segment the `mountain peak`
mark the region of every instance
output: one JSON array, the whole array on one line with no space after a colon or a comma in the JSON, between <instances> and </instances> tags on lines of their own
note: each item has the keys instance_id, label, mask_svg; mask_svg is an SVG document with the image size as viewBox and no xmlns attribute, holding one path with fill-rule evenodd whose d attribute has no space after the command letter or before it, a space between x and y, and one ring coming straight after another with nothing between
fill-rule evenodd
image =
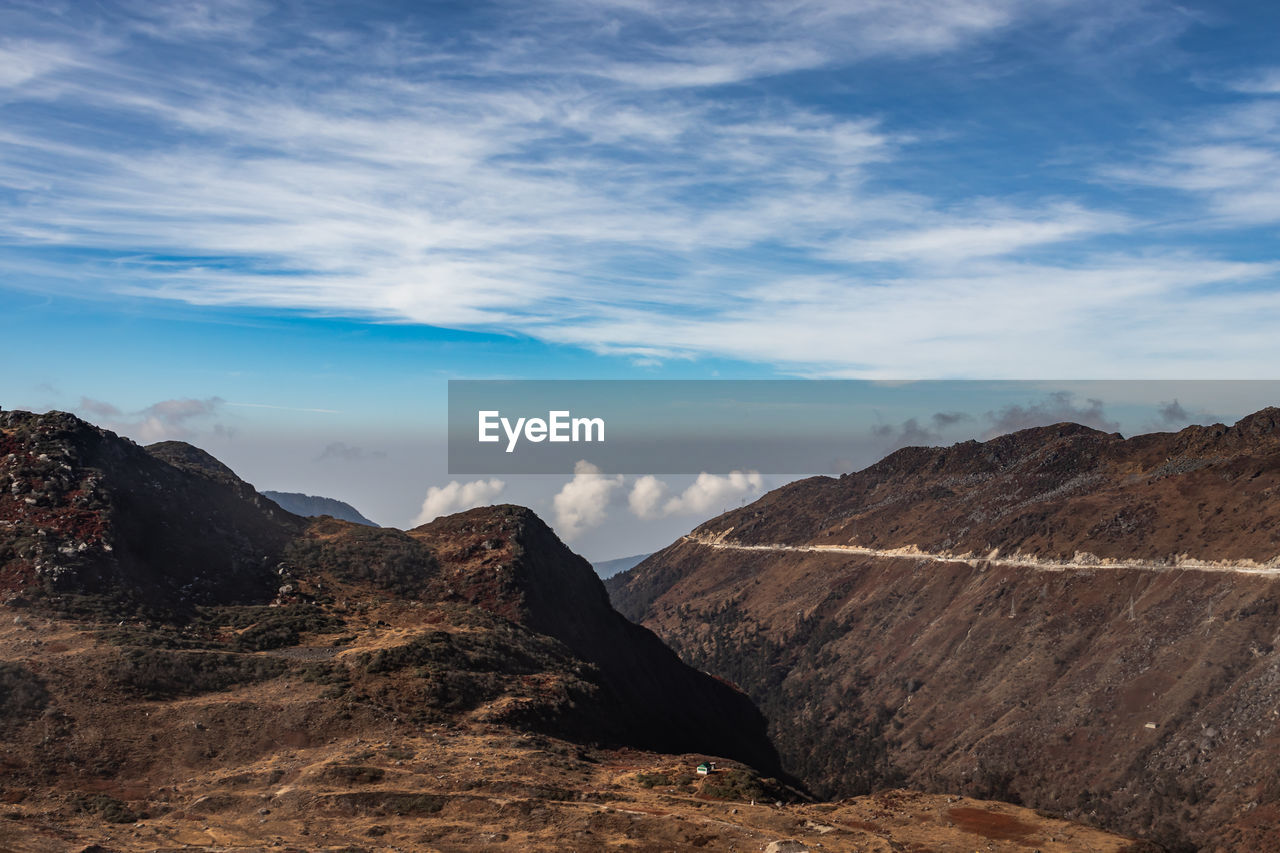
<instances>
[{"instance_id":1,"label":"mountain peak","mask_svg":"<svg viewBox=\"0 0 1280 853\"><path fill-rule=\"evenodd\" d=\"M183 442L165 443L149 452L130 441L66 413L0 412L0 518L10 533L0 543L0 594L28 594L61 603L93 597L106 612L186 613L195 605L266 597L275 587L268 566L299 528L302 521L267 503L217 460Z\"/></svg>"},{"instance_id":2,"label":"mountain peak","mask_svg":"<svg viewBox=\"0 0 1280 853\"><path fill-rule=\"evenodd\" d=\"M145 450L152 455L178 468L219 482L231 484L240 484L244 482L227 466L210 454L202 449L183 441L161 441L145 446Z\"/></svg>"}]
</instances>

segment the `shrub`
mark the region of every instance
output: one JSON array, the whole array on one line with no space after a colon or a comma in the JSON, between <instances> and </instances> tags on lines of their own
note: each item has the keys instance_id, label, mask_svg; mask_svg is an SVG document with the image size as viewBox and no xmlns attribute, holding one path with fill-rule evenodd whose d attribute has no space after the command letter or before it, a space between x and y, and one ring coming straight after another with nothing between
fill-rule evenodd
<instances>
[{"instance_id":1,"label":"shrub","mask_svg":"<svg viewBox=\"0 0 1280 853\"><path fill-rule=\"evenodd\" d=\"M737 768L726 771L720 771L707 778L700 790L703 794L720 799L745 801L752 800L763 801L772 798L770 793L757 777L746 771Z\"/></svg>"},{"instance_id":2,"label":"shrub","mask_svg":"<svg viewBox=\"0 0 1280 853\"><path fill-rule=\"evenodd\" d=\"M346 581L366 581L386 590L402 595L422 595L428 582L438 573L438 563L427 547L401 531L375 528L361 528L345 531L341 537L330 539L299 539L290 544L284 558L307 573L327 573Z\"/></svg>"},{"instance_id":3,"label":"shrub","mask_svg":"<svg viewBox=\"0 0 1280 853\"><path fill-rule=\"evenodd\" d=\"M49 696L41 680L26 667L16 663L0 662L0 729L20 724L39 715L49 703Z\"/></svg>"},{"instance_id":4,"label":"shrub","mask_svg":"<svg viewBox=\"0 0 1280 853\"><path fill-rule=\"evenodd\" d=\"M381 781L386 774L381 768L359 765L338 765L330 765L324 769L322 776L328 781L346 784L371 784Z\"/></svg>"},{"instance_id":5,"label":"shrub","mask_svg":"<svg viewBox=\"0 0 1280 853\"><path fill-rule=\"evenodd\" d=\"M70 805L77 811L98 816L106 822L115 823L132 823L138 820L139 816L127 807L124 802L105 794L86 795L77 793L71 796Z\"/></svg>"},{"instance_id":6,"label":"shrub","mask_svg":"<svg viewBox=\"0 0 1280 853\"><path fill-rule=\"evenodd\" d=\"M225 689L236 684L257 682L277 677L288 668L285 662L271 658L227 653L129 649L117 660L108 673L110 678L128 690L149 699L159 699L193 695Z\"/></svg>"},{"instance_id":7,"label":"shrub","mask_svg":"<svg viewBox=\"0 0 1280 853\"><path fill-rule=\"evenodd\" d=\"M662 773L639 773L636 777L636 782L646 789L656 787L667 787L674 784L673 779Z\"/></svg>"}]
</instances>

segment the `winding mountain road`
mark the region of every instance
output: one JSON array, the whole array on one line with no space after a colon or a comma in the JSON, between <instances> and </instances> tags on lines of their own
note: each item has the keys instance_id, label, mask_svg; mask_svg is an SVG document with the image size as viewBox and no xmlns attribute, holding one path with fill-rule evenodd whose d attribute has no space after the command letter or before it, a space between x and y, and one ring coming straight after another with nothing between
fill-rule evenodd
<instances>
[{"instance_id":1,"label":"winding mountain road","mask_svg":"<svg viewBox=\"0 0 1280 853\"><path fill-rule=\"evenodd\" d=\"M1280 555L1265 563L1250 561L1204 561L1182 558L1175 560L1117 560L1086 555L1070 561L1052 560L1021 554L1002 556L996 550L984 557L924 552L913 546L894 549L875 549L856 546L820 545L750 544L725 541L718 537L702 537L691 534L682 537L682 541L717 549L764 552L795 552L861 556L884 559L904 559L925 562L963 562L975 567L981 565L1018 567L1049 572L1123 569L1161 572L1176 571L1193 571L1280 576Z\"/></svg>"}]
</instances>

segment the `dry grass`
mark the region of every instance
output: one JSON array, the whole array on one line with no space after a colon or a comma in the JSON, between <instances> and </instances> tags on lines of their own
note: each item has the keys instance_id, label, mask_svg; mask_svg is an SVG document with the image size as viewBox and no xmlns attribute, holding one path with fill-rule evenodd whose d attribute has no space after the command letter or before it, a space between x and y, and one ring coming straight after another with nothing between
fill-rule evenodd
<instances>
[{"instance_id":1,"label":"dry grass","mask_svg":"<svg viewBox=\"0 0 1280 853\"><path fill-rule=\"evenodd\" d=\"M52 709L7 740L0 768L0 850L28 853L79 850L95 843L110 851L216 850L594 850L761 850L769 841L791 838L822 851L1123 850L1124 839L1001 804L900 792L830 804L715 799L712 792L764 790L743 766L721 759L712 777L696 777L691 771L706 755L671 756L628 750L602 750L483 721L502 714L485 705L440 723L419 724L350 698L326 698L328 686L291 676L194 695L153 701L115 693L101 680L102 662L120 649L66 623L26 616L16 625L8 611L0 628L0 659L28 667L48 683ZM346 632L357 637L340 651L343 658L402 645L420 633L442 629L422 608L396 606L349 615ZM307 636L302 648L332 648L329 635ZM991 827L1018 826L1016 837L1003 837Z\"/></svg>"}]
</instances>

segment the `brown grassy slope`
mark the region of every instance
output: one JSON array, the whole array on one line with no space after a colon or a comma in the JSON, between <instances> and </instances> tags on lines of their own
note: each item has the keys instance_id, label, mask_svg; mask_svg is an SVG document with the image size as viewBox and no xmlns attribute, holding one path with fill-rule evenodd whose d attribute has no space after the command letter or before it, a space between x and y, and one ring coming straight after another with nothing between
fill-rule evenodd
<instances>
[{"instance_id":1,"label":"brown grassy slope","mask_svg":"<svg viewBox=\"0 0 1280 853\"><path fill-rule=\"evenodd\" d=\"M430 680L429 676L397 671L358 674L354 661L403 646L430 626L430 633L473 634L484 628L455 625L413 606L381 605L351 597L342 635L308 634L300 646L254 654L301 667L268 680L190 695L151 699L111 689L93 674L122 652L77 624L27 615L0 628L0 659L39 673L49 689L47 708L6 732L0 780L0 849L22 853L78 852L95 843L110 851L389 850L759 850L771 841L793 839L823 851L1134 850L1124 839L1010 806L903 792L831 804L774 803L786 795L739 764L719 759L717 773L703 780L691 771L707 754L668 755L592 748L511 725L512 704L557 691L547 671L522 677L469 708L453 708L441 720L413 720L414 707L396 708L390 694L405 695L411 689L400 681ZM317 663L345 662L353 675L350 684L305 675Z\"/></svg>"},{"instance_id":2,"label":"brown grassy slope","mask_svg":"<svg viewBox=\"0 0 1280 853\"><path fill-rule=\"evenodd\" d=\"M786 767L823 794L843 795L890 783L1006 798L1179 846L1255 850L1280 849L1280 789L1274 769L1280 750L1280 649L1280 579L1267 575L1104 568L1051 571L970 560L924 561L834 553L722 550L685 540L670 547L609 584L618 608L652 628L691 663L739 683L765 712ZM1276 410L1266 410L1236 424L1126 440L1075 426L1031 430L983 444L901 451L861 473L793 484L698 528L702 535L749 543L840 544L988 554L993 549L1069 558L1080 550L1111 558L1158 558L1184 553L1206 560L1270 559L1280 552L1280 445Z\"/></svg>"}]
</instances>

